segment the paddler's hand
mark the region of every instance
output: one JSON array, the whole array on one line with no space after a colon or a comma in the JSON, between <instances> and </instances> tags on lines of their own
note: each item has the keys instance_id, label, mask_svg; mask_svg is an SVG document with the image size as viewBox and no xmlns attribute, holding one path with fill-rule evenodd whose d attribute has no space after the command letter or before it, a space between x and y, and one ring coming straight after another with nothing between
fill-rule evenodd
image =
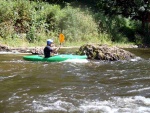
<instances>
[{"instance_id":1,"label":"paddler's hand","mask_svg":"<svg viewBox=\"0 0 150 113\"><path fill-rule=\"evenodd\" d=\"M60 49L60 45L59 47L55 49L55 53L56 52Z\"/></svg>"}]
</instances>

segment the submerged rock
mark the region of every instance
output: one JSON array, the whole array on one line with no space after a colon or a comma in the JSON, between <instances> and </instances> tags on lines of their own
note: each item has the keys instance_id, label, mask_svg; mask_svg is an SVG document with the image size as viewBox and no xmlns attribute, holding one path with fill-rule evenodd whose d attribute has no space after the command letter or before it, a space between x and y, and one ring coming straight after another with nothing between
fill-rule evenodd
<instances>
[{"instance_id":1,"label":"submerged rock","mask_svg":"<svg viewBox=\"0 0 150 113\"><path fill-rule=\"evenodd\" d=\"M75 52L79 55L83 55L86 54L88 58L89 59L104 60L112 61L123 60L129 60L136 57L135 56L135 55L125 50L119 48L106 45L96 44L97 45L86 44L82 46L81 46L77 52Z\"/></svg>"}]
</instances>

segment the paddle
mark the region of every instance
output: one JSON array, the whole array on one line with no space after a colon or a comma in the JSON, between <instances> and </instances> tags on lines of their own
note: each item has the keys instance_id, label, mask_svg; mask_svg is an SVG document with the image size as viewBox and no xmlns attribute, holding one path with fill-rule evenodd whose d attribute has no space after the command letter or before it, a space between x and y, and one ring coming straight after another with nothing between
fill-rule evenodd
<instances>
[{"instance_id":1,"label":"paddle","mask_svg":"<svg viewBox=\"0 0 150 113\"><path fill-rule=\"evenodd\" d=\"M60 46L61 44L62 43L65 41L65 37L64 34L60 33L59 38Z\"/></svg>"},{"instance_id":2,"label":"paddle","mask_svg":"<svg viewBox=\"0 0 150 113\"><path fill-rule=\"evenodd\" d=\"M58 51L60 49L61 45L61 42L62 44L65 40L64 41L65 37L61 32L59 36L60 47L59 47L55 50Z\"/></svg>"}]
</instances>

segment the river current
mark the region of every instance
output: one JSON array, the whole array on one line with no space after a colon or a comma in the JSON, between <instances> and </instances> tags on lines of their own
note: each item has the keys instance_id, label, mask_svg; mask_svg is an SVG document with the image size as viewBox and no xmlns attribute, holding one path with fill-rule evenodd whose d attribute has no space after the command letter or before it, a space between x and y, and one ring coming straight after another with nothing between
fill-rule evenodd
<instances>
[{"instance_id":1,"label":"river current","mask_svg":"<svg viewBox=\"0 0 150 113\"><path fill-rule=\"evenodd\" d=\"M102 61L76 60L57 63L37 62L33 62L25 61L21 58L25 55L13 54L0 54L0 113L39 113L37 112L46 113L150 113L150 49L128 49L133 53L135 53L138 57L129 61L114 61L116 62Z\"/></svg>"}]
</instances>

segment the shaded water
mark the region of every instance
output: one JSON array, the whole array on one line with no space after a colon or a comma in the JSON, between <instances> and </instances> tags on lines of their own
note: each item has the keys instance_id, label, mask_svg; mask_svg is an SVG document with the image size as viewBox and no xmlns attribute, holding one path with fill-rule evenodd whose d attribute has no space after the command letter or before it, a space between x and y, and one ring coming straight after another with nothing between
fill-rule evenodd
<instances>
[{"instance_id":1,"label":"shaded water","mask_svg":"<svg viewBox=\"0 0 150 113\"><path fill-rule=\"evenodd\" d=\"M7 54L0 54L0 113L27 113L31 112L54 113L104 113L149 113L150 111L150 49L129 49L134 53L143 58L144 59L134 59L130 61L124 61L110 62L102 61L98 62L96 61L92 61L84 62L86 61L53 63L32 62L24 61L22 58L23 55Z\"/></svg>"}]
</instances>

